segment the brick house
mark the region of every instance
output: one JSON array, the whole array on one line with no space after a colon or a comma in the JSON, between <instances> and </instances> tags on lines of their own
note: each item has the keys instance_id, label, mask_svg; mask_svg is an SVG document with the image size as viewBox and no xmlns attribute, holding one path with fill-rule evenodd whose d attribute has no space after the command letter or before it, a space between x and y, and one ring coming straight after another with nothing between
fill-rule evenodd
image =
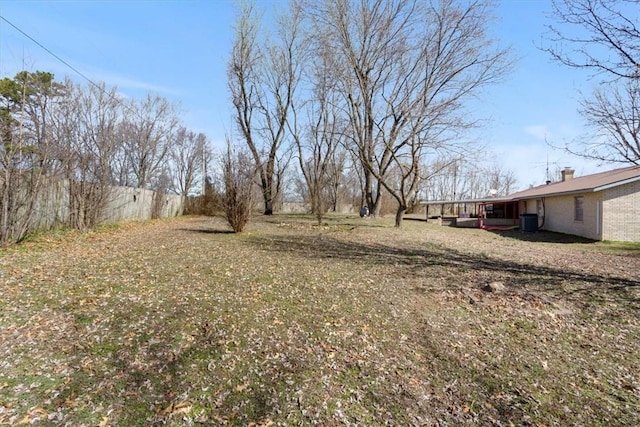
<instances>
[{"instance_id":1,"label":"brick house","mask_svg":"<svg viewBox=\"0 0 640 427\"><path fill-rule=\"evenodd\" d=\"M635 241L640 243L640 166L633 166L574 178L574 171L568 167L563 170L561 181L532 188L510 195L504 199L518 203L519 214L538 214L538 228L546 230L581 236L596 240Z\"/></svg>"}]
</instances>

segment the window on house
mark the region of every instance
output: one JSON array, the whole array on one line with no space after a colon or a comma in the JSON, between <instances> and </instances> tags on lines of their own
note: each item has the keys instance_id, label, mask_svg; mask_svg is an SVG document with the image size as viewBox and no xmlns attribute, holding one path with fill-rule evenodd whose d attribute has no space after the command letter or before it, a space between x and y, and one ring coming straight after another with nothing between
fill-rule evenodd
<instances>
[{"instance_id":1,"label":"window on house","mask_svg":"<svg viewBox=\"0 0 640 427\"><path fill-rule=\"evenodd\" d=\"M574 220L577 221L583 221L583 207L584 197L582 196L578 196L574 198Z\"/></svg>"}]
</instances>

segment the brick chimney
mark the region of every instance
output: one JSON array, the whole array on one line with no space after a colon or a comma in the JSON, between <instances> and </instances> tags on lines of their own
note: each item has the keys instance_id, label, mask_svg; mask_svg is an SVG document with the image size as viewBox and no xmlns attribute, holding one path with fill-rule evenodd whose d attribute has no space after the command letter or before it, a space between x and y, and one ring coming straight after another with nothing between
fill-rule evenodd
<instances>
[{"instance_id":1,"label":"brick chimney","mask_svg":"<svg viewBox=\"0 0 640 427\"><path fill-rule=\"evenodd\" d=\"M562 180L562 182L567 181L571 179L573 179L575 170L574 170L569 167L565 167L561 172Z\"/></svg>"}]
</instances>

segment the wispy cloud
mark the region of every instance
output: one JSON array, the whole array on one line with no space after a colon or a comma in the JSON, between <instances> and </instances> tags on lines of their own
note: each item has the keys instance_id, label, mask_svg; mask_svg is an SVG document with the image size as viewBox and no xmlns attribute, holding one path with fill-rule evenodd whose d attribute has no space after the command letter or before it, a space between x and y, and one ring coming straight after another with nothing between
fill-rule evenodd
<instances>
[{"instance_id":1,"label":"wispy cloud","mask_svg":"<svg viewBox=\"0 0 640 427\"><path fill-rule=\"evenodd\" d=\"M544 125L531 125L524 128L524 132L538 139L543 141L547 139L550 135L549 129Z\"/></svg>"},{"instance_id":2,"label":"wispy cloud","mask_svg":"<svg viewBox=\"0 0 640 427\"><path fill-rule=\"evenodd\" d=\"M16 29L3 22L0 25L3 35L0 45L0 54L2 61L0 71L4 75L10 75L22 69L52 71L59 80L66 75L76 81L82 81L88 78L95 83L103 82L110 86L117 86L120 91L149 91L165 95L182 96L183 92L148 80L144 77L132 77L127 70L117 68L128 65L131 69L131 58L122 57L122 46L127 46L128 51L143 52L145 47L142 43L122 36L120 32L109 32L84 25L82 20L72 20L65 14L67 10L54 3L44 3L42 13L32 12L27 16L23 10L10 8L6 12L20 29ZM80 13L84 10L80 7L75 13ZM27 63L23 65L26 56Z\"/></svg>"},{"instance_id":3,"label":"wispy cloud","mask_svg":"<svg viewBox=\"0 0 640 427\"><path fill-rule=\"evenodd\" d=\"M26 55L26 62L21 60L15 55L6 55L2 55L10 60L4 61L0 70L0 75L7 77L13 77L16 73L25 69L28 71L49 71L54 73L57 80L63 80L66 75L74 81L84 84L88 84L87 79L96 84L104 82L109 87L117 87L119 92L138 92L142 91L151 92L174 97L179 97L184 95L183 91L173 88L157 84L153 82L136 79L107 70L98 69L90 66L77 65L72 59L67 62L82 74L77 73L63 64L50 57L41 56L36 60L31 60L29 54Z\"/></svg>"},{"instance_id":4,"label":"wispy cloud","mask_svg":"<svg viewBox=\"0 0 640 427\"><path fill-rule=\"evenodd\" d=\"M105 70L95 70L85 73L93 82L104 82L109 86L116 86L121 91L133 90L134 91L147 91L162 94L176 96L181 96L185 94L182 91L172 88L156 84L152 82L139 80Z\"/></svg>"}]
</instances>

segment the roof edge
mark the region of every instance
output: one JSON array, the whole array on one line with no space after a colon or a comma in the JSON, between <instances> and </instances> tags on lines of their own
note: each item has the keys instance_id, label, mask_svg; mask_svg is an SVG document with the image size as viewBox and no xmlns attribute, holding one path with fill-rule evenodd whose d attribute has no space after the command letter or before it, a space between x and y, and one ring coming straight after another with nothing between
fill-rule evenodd
<instances>
[{"instance_id":1,"label":"roof edge","mask_svg":"<svg viewBox=\"0 0 640 427\"><path fill-rule=\"evenodd\" d=\"M596 186L593 190L594 192L599 191L607 190L608 189L627 184L632 183L638 181L640 181L640 176L636 176L636 177L629 178L621 181L615 182L597 187Z\"/></svg>"},{"instance_id":2,"label":"roof edge","mask_svg":"<svg viewBox=\"0 0 640 427\"><path fill-rule=\"evenodd\" d=\"M476 203L489 203L493 202L498 203L503 203L513 201L515 200L506 196L501 198L486 198L470 199L448 200L432 200L434 201L426 200L422 200L417 204L422 205L427 205L450 204Z\"/></svg>"}]
</instances>

